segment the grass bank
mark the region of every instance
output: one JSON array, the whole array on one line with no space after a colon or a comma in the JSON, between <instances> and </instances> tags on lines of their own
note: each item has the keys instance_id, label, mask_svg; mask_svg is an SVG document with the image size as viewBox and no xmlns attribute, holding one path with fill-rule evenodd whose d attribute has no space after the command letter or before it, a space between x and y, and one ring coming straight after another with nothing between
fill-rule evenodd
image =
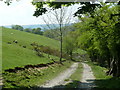
<instances>
[{"instance_id":1,"label":"grass bank","mask_svg":"<svg viewBox=\"0 0 120 90\"><path fill-rule=\"evenodd\" d=\"M109 89L107 90L111 89L112 90L120 88L120 78L115 78L111 76L107 76L105 72L107 71L107 69L103 67L101 67L94 63L88 62L88 63L91 67L93 71L95 78L96 76L95 84L98 86L95 88L100 88Z\"/></svg>"},{"instance_id":2,"label":"grass bank","mask_svg":"<svg viewBox=\"0 0 120 90\"><path fill-rule=\"evenodd\" d=\"M50 80L55 77L61 72L69 67L71 67L69 66L73 63L71 62L65 61L67 62L62 63L65 65L55 64L53 65L43 69L38 68L34 69L27 69L23 71L20 71L16 73L9 73L5 72L3 75L4 81L3 80L4 85L4 89L13 89L18 90L16 89L21 90L21 89L24 90L34 88L38 87L38 86L43 84L47 81Z\"/></svg>"}]
</instances>

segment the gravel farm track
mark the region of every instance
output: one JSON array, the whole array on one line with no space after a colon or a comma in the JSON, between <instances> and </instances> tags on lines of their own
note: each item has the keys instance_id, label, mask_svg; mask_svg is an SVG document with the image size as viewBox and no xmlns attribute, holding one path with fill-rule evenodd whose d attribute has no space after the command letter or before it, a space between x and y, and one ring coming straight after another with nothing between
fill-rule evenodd
<instances>
[{"instance_id":1,"label":"gravel farm track","mask_svg":"<svg viewBox=\"0 0 120 90\"><path fill-rule=\"evenodd\" d=\"M55 86L59 86L62 85L60 86L67 84L65 83L69 83L69 81L64 81L67 79L73 74L78 67L78 64L80 63L74 63L69 67L71 68L69 68L58 75L58 76L51 80L46 82L45 84L40 86L40 88L54 88ZM89 90L93 88L94 86L95 88L95 86L94 82L95 78L92 71L90 66L88 64L82 63L83 67L82 79L79 81L81 82L79 86L79 89L81 90L82 89ZM65 88L63 87L62 87L60 88Z\"/></svg>"}]
</instances>

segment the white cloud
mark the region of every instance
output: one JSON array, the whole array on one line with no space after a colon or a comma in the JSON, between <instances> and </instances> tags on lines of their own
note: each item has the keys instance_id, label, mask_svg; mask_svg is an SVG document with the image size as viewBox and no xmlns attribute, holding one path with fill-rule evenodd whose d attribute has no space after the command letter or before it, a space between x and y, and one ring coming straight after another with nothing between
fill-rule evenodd
<instances>
[{"instance_id":1,"label":"white cloud","mask_svg":"<svg viewBox=\"0 0 120 90\"><path fill-rule=\"evenodd\" d=\"M19 24L21 25L26 24L36 24L40 23L39 20L41 18L37 18L33 16L32 16L35 10L35 8L31 3L32 0L31 1L29 0L21 0L17 2L15 1L12 2L11 5L7 6L4 2L0 2L0 14L1 12L0 17L0 25L4 25Z\"/></svg>"}]
</instances>

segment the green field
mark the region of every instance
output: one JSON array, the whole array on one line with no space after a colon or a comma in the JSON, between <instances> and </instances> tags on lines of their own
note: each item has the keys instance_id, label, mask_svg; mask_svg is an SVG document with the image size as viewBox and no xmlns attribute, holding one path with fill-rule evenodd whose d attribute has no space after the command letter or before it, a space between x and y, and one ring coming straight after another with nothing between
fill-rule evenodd
<instances>
[{"instance_id":1,"label":"green field","mask_svg":"<svg viewBox=\"0 0 120 90\"><path fill-rule=\"evenodd\" d=\"M48 59L45 53L44 56L45 57L40 57L36 55L36 52L32 50L32 46L30 44L34 42L38 43L39 45L50 46L51 48L55 48L55 49L59 48L59 42L55 40L42 36L30 33L20 31L6 28L2 28L2 64L3 70L16 67L16 66L20 66L20 67L25 65L32 64L37 64L50 62L50 61L49 57ZM53 58L57 60L58 58L59 57L50 56ZM12 41L17 40L18 42L19 43L15 43ZM8 44L9 41L12 44ZM23 46L26 46L26 48L23 48Z\"/></svg>"}]
</instances>

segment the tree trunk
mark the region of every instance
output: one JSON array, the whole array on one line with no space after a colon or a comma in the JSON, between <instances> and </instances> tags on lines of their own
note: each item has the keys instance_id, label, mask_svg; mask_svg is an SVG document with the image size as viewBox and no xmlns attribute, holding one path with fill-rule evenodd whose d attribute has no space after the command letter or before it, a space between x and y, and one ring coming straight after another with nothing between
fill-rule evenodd
<instances>
[{"instance_id":1,"label":"tree trunk","mask_svg":"<svg viewBox=\"0 0 120 90\"><path fill-rule=\"evenodd\" d=\"M112 73L113 77L120 77L120 62L119 58L120 60L119 47L120 49L119 45L115 47L114 55L112 56L114 56L110 66L110 70L108 71L108 75L111 75Z\"/></svg>"},{"instance_id":2,"label":"tree trunk","mask_svg":"<svg viewBox=\"0 0 120 90\"><path fill-rule=\"evenodd\" d=\"M110 59L107 58L108 69L109 68L110 68L111 61L111 57Z\"/></svg>"},{"instance_id":3,"label":"tree trunk","mask_svg":"<svg viewBox=\"0 0 120 90\"><path fill-rule=\"evenodd\" d=\"M119 58L120 56L118 56L117 61L117 71L116 76L119 77L120 77L120 62Z\"/></svg>"},{"instance_id":4,"label":"tree trunk","mask_svg":"<svg viewBox=\"0 0 120 90\"><path fill-rule=\"evenodd\" d=\"M60 62L62 65L62 44L63 40L62 37L62 32L61 23L60 25Z\"/></svg>"},{"instance_id":5,"label":"tree trunk","mask_svg":"<svg viewBox=\"0 0 120 90\"><path fill-rule=\"evenodd\" d=\"M113 75L111 76L116 77L117 71L117 64L115 59L114 57L111 63L109 71L106 73L109 75Z\"/></svg>"},{"instance_id":6,"label":"tree trunk","mask_svg":"<svg viewBox=\"0 0 120 90\"><path fill-rule=\"evenodd\" d=\"M73 60L72 57L72 50L70 53L70 59Z\"/></svg>"}]
</instances>

